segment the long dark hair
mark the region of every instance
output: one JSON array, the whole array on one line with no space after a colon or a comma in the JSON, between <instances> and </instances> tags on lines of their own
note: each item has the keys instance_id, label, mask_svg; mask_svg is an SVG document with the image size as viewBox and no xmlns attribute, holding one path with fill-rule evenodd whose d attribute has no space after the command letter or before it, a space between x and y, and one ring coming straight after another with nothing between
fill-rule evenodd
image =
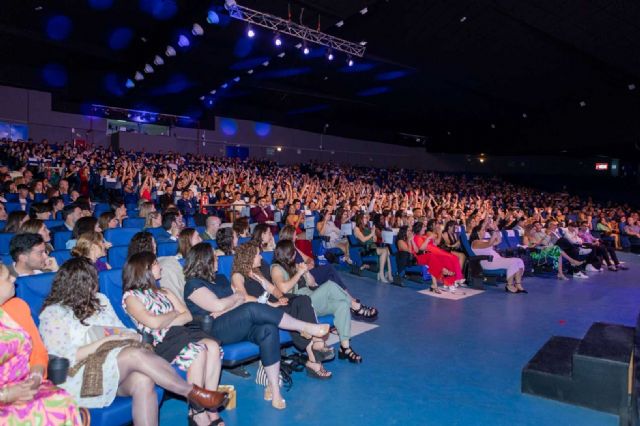
<instances>
[{"instance_id":1,"label":"long dark hair","mask_svg":"<svg viewBox=\"0 0 640 426\"><path fill-rule=\"evenodd\" d=\"M9 233L15 233L19 231L20 225L22 221L27 215L27 213L23 211L20 210L9 213L7 221L5 226L2 232Z\"/></svg>"},{"instance_id":2,"label":"long dark hair","mask_svg":"<svg viewBox=\"0 0 640 426\"><path fill-rule=\"evenodd\" d=\"M234 248L233 246L234 232L232 228L227 227L225 228L221 228L217 231L216 236L216 241L218 248L226 254L224 255L232 255Z\"/></svg>"},{"instance_id":3,"label":"long dark hair","mask_svg":"<svg viewBox=\"0 0 640 426\"><path fill-rule=\"evenodd\" d=\"M408 239L407 241L408 226L401 226L399 229L397 236L397 241L403 241L407 243L409 243Z\"/></svg>"},{"instance_id":4,"label":"long dark hair","mask_svg":"<svg viewBox=\"0 0 640 426\"><path fill-rule=\"evenodd\" d=\"M424 225L423 222L419 221L413 224L413 226L412 230L415 235L419 235Z\"/></svg>"},{"instance_id":5,"label":"long dark hair","mask_svg":"<svg viewBox=\"0 0 640 426\"><path fill-rule=\"evenodd\" d=\"M96 224L98 224L98 220L95 217L87 216L78 219L74 226L72 233L72 238L78 240L79 236L83 234L91 231L95 231Z\"/></svg>"},{"instance_id":6,"label":"long dark hair","mask_svg":"<svg viewBox=\"0 0 640 426\"><path fill-rule=\"evenodd\" d=\"M185 228L179 233L178 240L178 253L185 257L191 248L192 248L191 243L191 239L196 231L194 228Z\"/></svg>"},{"instance_id":7,"label":"long dark hair","mask_svg":"<svg viewBox=\"0 0 640 426\"><path fill-rule=\"evenodd\" d=\"M142 231L135 234L130 241L127 253L127 257L130 257L135 254L143 252L154 252L154 237L150 232Z\"/></svg>"},{"instance_id":8,"label":"long dark hair","mask_svg":"<svg viewBox=\"0 0 640 426\"><path fill-rule=\"evenodd\" d=\"M73 312L75 316L83 325L87 325L84 321L102 309L99 300L96 296L99 287L97 270L90 260L84 257L76 257L68 260L63 264L57 272L53 281L51 291L47 297L43 305L43 311L46 307L58 304L70 308Z\"/></svg>"},{"instance_id":9,"label":"long dark hair","mask_svg":"<svg viewBox=\"0 0 640 426\"><path fill-rule=\"evenodd\" d=\"M294 243L290 240L280 240L276 245L273 258L273 263L279 265L284 268L291 278L296 272L296 263L295 265L296 249Z\"/></svg>"},{"instance_id":10,"label":"long dark hair","mask_svg":"<svg viewBox=\"0 0 640 426\"><path fill-rule=\"evenodd\" d=\"M157 257L151 252L146 251L134 254L128 258L123 268L122 272L123 292L126 292L132 290L145 290L149 289L157 291L156 282L152 272L152 267Z\"/></svg>"},{"instance_id":11,"label":"long dark hair","mask_svg":"<svg viewBox=\"0 0 640 426\"><path fill-rule=\"evenodd\" d=\"M184 275L186 280L193 278L199 278L214 283L217 269L217 257L212 247L209 243L201 242L192 247L187 253L185 257Z\"/></svg>"},{"instance_id":12,"label":"long dark hair","mask_svg":"<svg viewBox=\"0 0 640 426\"><path fill-rule=\"evenodd\" d=\"M270 227L266 224L262 223L255 226L251 237L251 241L260 247L260 249L264 249L263 242L262 240L263 236L266 232L270 232Z\"/></svg>"},{"instance_id":13,"label":"long dark hair","mask_svg":"<svg viewBox=\"0 0 640 426\"><path fill-rule=\"evenodd\" d=\"M480 225L477 225L473 228L469 238L469 242L471 243L476 240L480 240L480 236L479 234L482 228L482 227L481 223Z\"/></svg>"}]
</instances>

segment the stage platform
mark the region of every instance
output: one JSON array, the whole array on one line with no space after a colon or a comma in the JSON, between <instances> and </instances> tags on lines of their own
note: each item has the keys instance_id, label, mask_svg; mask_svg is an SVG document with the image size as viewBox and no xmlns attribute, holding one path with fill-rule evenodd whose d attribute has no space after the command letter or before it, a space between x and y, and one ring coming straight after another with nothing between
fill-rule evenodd
<instances>
[{"instance_id":1,"label":"stage platform","mask_svg":"<svg viewBox=\"0 0 640 426\"><path fill-rule=\"evenodd\" d=\"M521 393L521 375L523 367L552 335L582 338L595 321L634 326L640 306L640 256L622 253L620 257L630 267L630 271L591 273L588 280L558 281L554 279L524 278L529 294L505 294L503 287L489 287L481 294L455 300L436 298L418 292L425 288L409 282L407 289L379 283L372 279L343 274L351 292L366 303L379 307L381 314L375 328L367 329L353 339L353 347L365 357L362 365L354 365L337 359L325 365L335 376L327 381L311 380L303 373L295 373L292 391L284 392L288 408L279 412L262 399L262 388L254 384L254 378L242 379L224 372L220 383L235 385L238 392L238 409L222 413L227 426L280 425L404 425L533 425L613 426L618 424L618 416ZM161 408L161 425L186 425L186 404L170 399ZM254 363L247 368L253 373L256 367Z\"/></svg>"}]
</instances>

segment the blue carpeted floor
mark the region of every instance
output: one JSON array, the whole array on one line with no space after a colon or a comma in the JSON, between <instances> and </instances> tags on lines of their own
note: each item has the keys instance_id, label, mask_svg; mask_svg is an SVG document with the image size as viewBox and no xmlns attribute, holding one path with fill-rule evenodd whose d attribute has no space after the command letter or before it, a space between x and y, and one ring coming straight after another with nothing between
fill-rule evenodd
<instances>
[{"instance_id":1,"label":"blue carpeted floor","mask_svg":"<svg viewBox=\"0 0 640 426\"><path fill-rule=\"evenodd\" d=\"M335 374L330 381L320 381L308 378L304 373L294 373L294 387L284 394L289 407L278 412L262 399L262 389L252 381L223 373L221 383L235 385L238 393L238 409L222 413L227 425L420 425L618 425L616 416L526 395L520 393L520 373L523 366L551 335L582 337L593 321L602 321L633 325L638 313L640 260L639 256L622 254L621 258L630 267L630 271L593 273L588 280L557 281L553 279L532 278L524 279L529 295L505 294L502 287L489 289L482 294L459 301L442 300L416 293L422 287L412 284L410 288L400 288L345 274L351 293L380 309L379 327L353 339L353 347L365 357L362 365L354 365L337 359L325 366ZM186 425L186 404L170 399L161 408L161 425ZM248 369L253 373L256 367L254 363Z\"/></svg>"}]
</instances>

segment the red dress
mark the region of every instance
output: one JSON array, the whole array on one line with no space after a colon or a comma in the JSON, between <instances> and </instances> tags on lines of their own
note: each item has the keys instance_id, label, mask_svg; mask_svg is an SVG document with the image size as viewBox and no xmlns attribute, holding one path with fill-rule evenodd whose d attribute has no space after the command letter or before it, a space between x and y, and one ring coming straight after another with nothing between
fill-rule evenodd
<instances>
[{"instance_id":1,"label":"red dress","mask_svg":"<svg viewBox=\"0 0 640 426\"><path fill-rule=\"evenodd\" d=\"M295 243L295 247L307 256L313 259L314 257L312 248L312 244L310 240L296 238ZM306 231L304 231L298 227L297 229L296 227L296 235L298 235L305 232Z\"/></svg>"},{"instance_id":2,"label":"red dress","mask_svg":"<svg viewBox=\"0 0 640 426\"><path fill-rule=\"evenodd\" d=\"M454 255L437 247L430 241L424 254L413 253L416 257L418 264L429 266L429 273L439 281L443 282L445 286L449 286L453 285L455 281L464 279L458 258ZM425 235L414 235L414 242L417 248L421 247L424 242L428 237ZM443 276L443 269L453 272L455 275L447 276Z\"/></svg>"}]
</instances>

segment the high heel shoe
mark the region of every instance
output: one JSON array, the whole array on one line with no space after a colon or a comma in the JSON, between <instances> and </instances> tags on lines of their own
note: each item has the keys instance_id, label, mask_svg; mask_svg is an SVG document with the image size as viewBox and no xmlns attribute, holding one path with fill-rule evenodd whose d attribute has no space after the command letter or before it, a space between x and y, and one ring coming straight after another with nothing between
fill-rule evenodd
<instances>
[{"instance_id":1,"label":"high heel shoe","mask_svg":"<svg viewBox=\"0 0 640 426\"><path fill-rule=\"evenodd\" d=\"M321 324L320 327L321 327L319 332L315 333L315 334L309 331L307 327L304 327L302 331L300 331L300 335L304 338L306 339L310 339L314 337L321 338L325 336L329 333L330 329L330 326L326 324Z\"/></svg>"},{"instance_id":2,"label":"high heel shoe","mask_svg":"<svg viewBox=\"0 0 640 426\"><path fill-rule=\"evenodd\" d=\"M286 408L286 402L282 397L279 401L273 400L273 396L271 390L269 386L265 386L264 396L264 400L267 401L271 401L273 407L279 410L282 410Z\"/></svg>"},{"instance_id":3,"label":"high heel shoe","mask_svg":"<svg viewBox=\"0 0 640 426\"><path fill-rule=\"evenodd\" d=\"M515 291L511 291L510 288L512 286L506 285L505 286L505 292L512 294L514 294L518 293L518 292L517 288Z\"/></svg>"},{"instance_id":4,"label":"high heel shoe","mask_svg":"<svg viewBox=\"0 0 640 426\"><path fill-rule=\"evenodd\" d=\"M362 361L362 357L354 351L351 347L345 348L341 345L340 348L338 355L339 359L346 359L351 363L361 363Z\"/></svg>"},{"instance_id":5,"label":"high heel shoe","mask_svg":"<svg viewBox=\"0 0 640 426\"><path fill-rule=\"evenodd\" d=\"M437 294L441 294L443 292L437 287L430 287L429 289L429 293L430 292Z\"/></svg>"},{"instance_id":6,"label":"high heel shoe","mask_svg":"<svg viewBox=\"0 0 640 426\"><path fill-rule=\"evenodd\" d=\"M528 291L523 288L521 284L522 283L516 283L516 285L517 293L521 293L528 294Z\"/></svg>"}]
</instances>

